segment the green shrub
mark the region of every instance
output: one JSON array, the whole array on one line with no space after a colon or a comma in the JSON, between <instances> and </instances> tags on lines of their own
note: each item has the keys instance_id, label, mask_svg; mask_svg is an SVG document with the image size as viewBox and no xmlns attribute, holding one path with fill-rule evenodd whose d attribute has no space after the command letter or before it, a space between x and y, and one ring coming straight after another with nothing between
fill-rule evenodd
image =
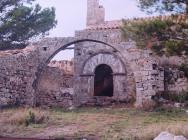
<instances>
[{"instance_id":1,"label":"green shrub","mask_svg":"<svg viewBox=\"0 0 188 140\"><path fill-rule=\"evenodd\" d=\"M169 40L165 42L165 46L167 54L172 55L170 56L174 55L178 55L178 56L182 55L182 54L184 51L184 42L183 41L173 40Z\"/></svg>"},{"instance_id":2,"label":"green shrub","mask_svg":"<svg viewBox=\"0 0 188 140\"><path fill-rule=\"evenodd\" d=\"M138 48L151 48L156 54L161 55L165 54L168 55L180 55L184 54L188 55L188 42L186 38L188 35L188 24L183 22L179 23L175 22L178 20L178 16L172 16L170 20L170 18L166 20L157 19L157 18L153 20L144 20L128 21L124 21L124 23L122 29L122 33L125 38L125 39L130 38L136 41Z\"/></svg>"},{"instance_id":3,"label":"green shrub","mask_svg":"<svg viewBox=\"0 0 188 140\"><path fill-rule=\"evenodd\" d=\"M25 120L25 125L27 126L31 124L35 124L36 123L36 119L34 118L36 118L35 113L30 110L28 115Z\"/></svg>"},{"instance_id":4,"label":"green shrub","mask_svg":"<svg viewBox=\"0 0 188 140\"><path fill-rule=\"evenodd\" d=\"M188 79L188 64L183 63L179 68L179 70L184 72L186 78L187 77Z\"/></svg>"},{"instance_id":5,"label":"green shrub","mask_svg":"<svg viewBox=\"0 0 188 140\"><path fill-rule=\"evenodd\" d=\"M152 48L150 49L158 55L161 56L165 53L164 51L164 47L162 45L154 44Z\"/></svg>"},{"instance_id":6,"label":"green shrub","mask_svg":"<svg viewBox=\"0 0 188 140\"><path fill-rule=\"evenodd\" d=\"M172 107L168 106L160 106L154 109L154 110L156 113L156 115L169 116L174 117L179 115L182 116L180 115L185 114L185 111L180 108L176 108L171 106Z\"/></svg>"},{"instance_id":7,"label":"green shrub","mask_svg":"<svg viewBox=\"0 0 188 140\"><path fill-rule=\"evenodd\" d=\"M188 91L181 91L183 92L176 94L178 93L170 92L165 92L161 94L161 98L162 97L165 99L170 101L183 103L187 101L188 101Z\"/></svg>"}]
</instances>

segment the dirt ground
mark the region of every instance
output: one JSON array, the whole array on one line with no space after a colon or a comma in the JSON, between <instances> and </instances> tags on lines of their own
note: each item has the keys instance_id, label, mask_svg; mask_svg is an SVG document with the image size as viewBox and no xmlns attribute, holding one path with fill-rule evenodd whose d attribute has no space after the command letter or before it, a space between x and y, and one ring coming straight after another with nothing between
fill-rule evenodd
<instances>
[{"instance_id":1,"label":"dirt ground","mask_svg":"<svg viewBox=\"0 0 188 140\"><path fill-rule=\"evenodd\" d=\"M58 108L45 110L37 108L33 109L19 108L11 109L7 109L1 110L0 115L0 136L3 137L28 138L51 139L80 139L87 138L87 140L150 140L156 136L162 131L168 131L175 134L182 135L188 137L188 115L184 111L175 109L170 111L162 110L152 112L148 112L135 109L131 107L93 107L91 108L81 108L76 110L68 111L63 110ZM32 122L32 117L41 121ZM24 123L28 121L28 119L32 123Z\"/></svg>"}]
</instances>

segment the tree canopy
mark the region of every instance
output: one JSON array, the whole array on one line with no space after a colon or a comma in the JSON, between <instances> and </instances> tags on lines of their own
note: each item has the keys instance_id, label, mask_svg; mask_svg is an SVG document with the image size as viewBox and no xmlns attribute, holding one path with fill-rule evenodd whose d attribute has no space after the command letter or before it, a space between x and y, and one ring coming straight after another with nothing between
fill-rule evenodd
<instances>
[{"instance_id":1,"label":"tree canopy","mask_svg":"<svg viewBox=\"0 0 188 140\"><path fill-rule=\"evenodd\" d=\"M165 12L182 13L187 13L188 15L188 0L138 0L139 4L139 8L140 6L141 10L146 11L149 13L160 12L164 13Z\"/></svg>"},{"instance_id":2,"label":"tree canopy","mask_svg":"<svg viewBox=\"0 0 188 140\"><path fill-rule=\"evenodd\" d=\"M30 40L37 37L41 35L46 35L51 28L55 27L57 22L55 19L55 10L52 6L52 8L44 8L43 10L39 4L34 5L34 3L32 3L36 0L1 0L0 3L0 49L7 49L22 48L26 46Z\"/></svg>"}]
</instances>

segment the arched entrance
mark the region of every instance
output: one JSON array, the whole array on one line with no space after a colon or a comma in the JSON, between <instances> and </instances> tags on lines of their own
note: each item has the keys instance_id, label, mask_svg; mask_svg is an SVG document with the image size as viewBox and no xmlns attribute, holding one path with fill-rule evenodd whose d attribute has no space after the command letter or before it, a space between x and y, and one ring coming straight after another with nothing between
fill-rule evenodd
<instances>
[{"instance_id":1,"label":"arched entrance","mask_svg":"<svg viewBox=\"0 0 188 140\"><path fill-rule=\"evenodd\" d=\"M78 105L86 103L93 99L93 96L103 96L116 98L121 97L121 99L124 98L122 97L127 98L127 92L123 89L126 89L126 85L124 84L126 81L126 68L124 63L122 59L120 58L123 58L121 54L115 47L100 41L87 39L82 39L84 40L69 41L71 42L64 44L58 43L56 44L60 46L53 47L51 43L49 47L50 48L54 48L54 51L45 52L44 57L46 61L39 67L37 75L37 79L35 81L33 85L34 88L36 84L36 91L35 102L41 102L41 100L45 100L42 98L38 98L39 94L40 86L39 82L48 64L58 52L59 52L66 49L74 49L75 53L76 61L74 61L75 67L74 69L75 71L73 90L74 95L73 98L74 104ZM100 93L97 92L96 91L94 95L94 83L96 86L95 79L97 76L95 78L95 69L97 74L97 66L102 65L100 64L104 64L111 68L107 71L107 75L111 75L107 78L107 76L103 76L103 83L107 84L107 88L106 90L103 85L102 89ZM92 47L93 46L94 48L98 46L102 48L109 47L108 51L102 52L98 52L97 50L92 52L90 51L82 51L82 45L84 49L87 45L88 48L88 45ZM74 48L69 47L73 44L75 44ZM109 84L108 85L105 81L109 82ZM102 90L104 90L107 92L102 92ZM107 80L107 79L111 79L112 80ZM113 78L112 76L113 73Z\"/></svg>"},{"instance_id":2,"label":"arched entrance","mask_svg":"<svg viewBox=\"0 0 188 140\"><path fill-rule=\"evenodd\" d=\"M113 88L114 90L113 83L113 72L111 67L105 64L100 64L102 65L97 66L95 70L94 85L94 96L103 96L112 97L113 95Z\"/></svg>"},{"instance_id":3,"label":"arched entrance","mask_svg":"<svg viewBox=\"0 0 188 140\"><path fill-rule=\"evenodd\" d=\"M78 77L77 85L75 88L75 90L78 96L82 98L84 94L84 99L80 99L81 103L92 102L98 101L102 103L104 102L103 99L106 100L120 100L124 101L128 100L128 95L129 97L128 90L129 92L127 81L127 73L126 68L124 63L121 59L117 54L101 52L101 53L94 54L88 58L85 62L82 62L84 65L82 69L82 73L83 74ZM100 98L103 97L109 97L112 99L106 98Z\"/></svg>"},{"instance_id":4,"label":"arched entrance","mask_svg":"<svg viewBox=\"0 0 188 140\"><path fill-rule=\"evenodd\" d=\"M38 88L38 83L40 79L42 74L46 68L47 66L57 53L61 52L60 51L68 49L72 45L73 45L83 42L91 42L105 45L112 49L113 49L114 52L119 52L115 47L109 44L99 40L91 39L74 39L69 41L69 38L67 38L68 42L65 40L65 44L61 43L63 44L58 43L58 41L54 41L54 43L48 44L44 44L51 41L44 41L43 45L42 46L46 46L44 47L43 48L44 50L39 53L41 53L40 55L45 58L42 58L44 62L38 67L36 75L37 78L34 81L32 85L32 86L37 94ZM50 53L48 54L45 53L49 50L46 50L46 47L47 45L49 49L50 48L54 49L55 50L51 50L47 53ZM77 47L73 48L74 49ZM41 47L41 43L40 45Z\"/></svg>"}]
</instances>

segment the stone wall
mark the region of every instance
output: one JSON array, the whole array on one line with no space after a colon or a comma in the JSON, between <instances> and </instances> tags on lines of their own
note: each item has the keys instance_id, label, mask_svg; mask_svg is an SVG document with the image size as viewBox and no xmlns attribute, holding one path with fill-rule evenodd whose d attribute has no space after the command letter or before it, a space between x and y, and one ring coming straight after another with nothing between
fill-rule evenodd
<instances>
[{"instance_id":1,"label":"stone wall","mask_svg":"<svg viewBox=\"0 0 188 140\"><path fill-rule=\"evenodd\" d=\"M57 67L50 67L48 66L42 74L41 78L40 79L38 87L37 100L37 105L39 106L58 107L63 107L67 108L67 107L72 105L73 87L73 75L64 73L61 68Z\"/></svg>"},{"instance_id":2,"label":"stone wall","mask_svg":"<svg viewBox=\"0 0 188 140\"><path fill-rule=\"evenodd\" d=\"M26 105L30 106L34 105L35 97L35 92L33 87L34 81L36 77L35 72L36 74L38 63L38 53L36 49L34 47L30 46L30 47L23 50L5 51L0 52L0 66L1 64L0 71L0 107L15 105Z\"/></svg>"},{"instance_id":3,"label":"stone wall","mask_svg":"<svg viewBox=\"0 0 188 140\"><path fill-rule=\"evenodd\" d=\"M56 106L67 107L72 104L73 84L73 62L66 61L60 62L53 62L48 64L54 67L46 67L40 72L40 68L45 64L47 65L46 61L43 61L49 59L44 55L40 55L42 54L48 52L41 47L43 46L33 46L31 45L26 48L21 50L5 51L0 52L0 62L1 66L0 71L0 107L11 106L33 106L37 105L46 106Z\"/></svg>"},{"instance_id":4,"label":"stone wall","mask_svg":"<svg viewBox=\"0 0 188 140\"><path fill-rule=\"evenodd\" d=\"M112 30L104 31L77 31L75 38L57 38L45 39L34 44L36 46L30 46L25 49L12 51L0 52L0 62L1 66L0 71L0 106L13 105L33 105L50 106L60 106L64 107L66 105L70 106L73 100L74 105L80 105L93 100L94 82L94 71L97 66L104 63L110 66L113 70L114 88L114 97L111 99L118 101L122 100L127 102L129 101L136 100L136 107L143 107L145 103L152 102L151 98L159 91L164 91L164 70L158 57L150 51L137 49L135 43L131 41L126 42L122 40L120 30L116 29ZM62 69L57 69L58 63L48 64L55 54L75 42L74 76L68 72L70 75L65 74ZM179 89L184 89L187 87L187 83L186 79L181 79L178 78L174 85L167 86L172 90ZM69 71L72 64L68 63L68 66L64 65ZM47 67L51 65L52 67Z\"/></svg>"},{"instance_id":5,"label":"stone wall","mask_svg":"<svg viewBox=\"0 0 188 140\"><path fill-rule=\"evenodd\" d=\"M175 92L176 93L180 93L184 91L188 91L188 79L185 77L184 72L181 71L176 68L166 68L165 71L164 80L165 78L165 91Z\"/></svg>"},{"instance_id":6,"label":"stone wall","mask_svg":"<svg viewBox=\"0 0 188 140\"><path fill-rule=\"evenodd\" d=\"M67 60L63 60L59 61L54 60L52 61L47 65L50 67L54 67L58 68L63 71L64 74L67 75L73 75L74 73L74 61L73 60L71 61Z\"/></svg>"},{"instance_id":7,"label":"stone wall","mask_svg":"<svg viewBox=\"0 0 188 140\"><path fill-rule=\"evenodd\" d=\"M164 70L164 83L165 91L168 91L176 93L181 93L183 91L188 91L188 80L183 71L180 71L179 68L184 62L185 64L185 58L176 56L172 56L168 57L164 56L159 58L160 61L159 64Z\"/></svg>"},{"instance_id":8,"label":"stone wall","mask_svg":"<svg viewBox=\"0 0 188 140\"><path fill-rule=\"evenodd\" d=\"M130 41L126 42L122 39L121 32L119 29L109 29L111 30L87 31L77 32L76 35L77 38L93 38L97 40L103 40L106 44L91 42L84 42L76 44L75 57L75 81L74 87L76 95L78 100L84 103L88 101L93 98L93 87L94 75L93 71L96 67L98 65L103 63L109 65L114 71L114 77L115 95L113 98L117 100L121 100L125 99L130 101L131 100L136 100L136 107L142 107L144 102L151 101L152 96L156 94L156 92L160 90L164 90L164 75L163 70L158 66L159 61L151 51L147 50L141 50L137 48L134 42ZM122 80L122 75L124 77ZM81 96L84 94L84 97ZM85 84L78 84L83 83Z\"/></svg>"}]
</instances>

